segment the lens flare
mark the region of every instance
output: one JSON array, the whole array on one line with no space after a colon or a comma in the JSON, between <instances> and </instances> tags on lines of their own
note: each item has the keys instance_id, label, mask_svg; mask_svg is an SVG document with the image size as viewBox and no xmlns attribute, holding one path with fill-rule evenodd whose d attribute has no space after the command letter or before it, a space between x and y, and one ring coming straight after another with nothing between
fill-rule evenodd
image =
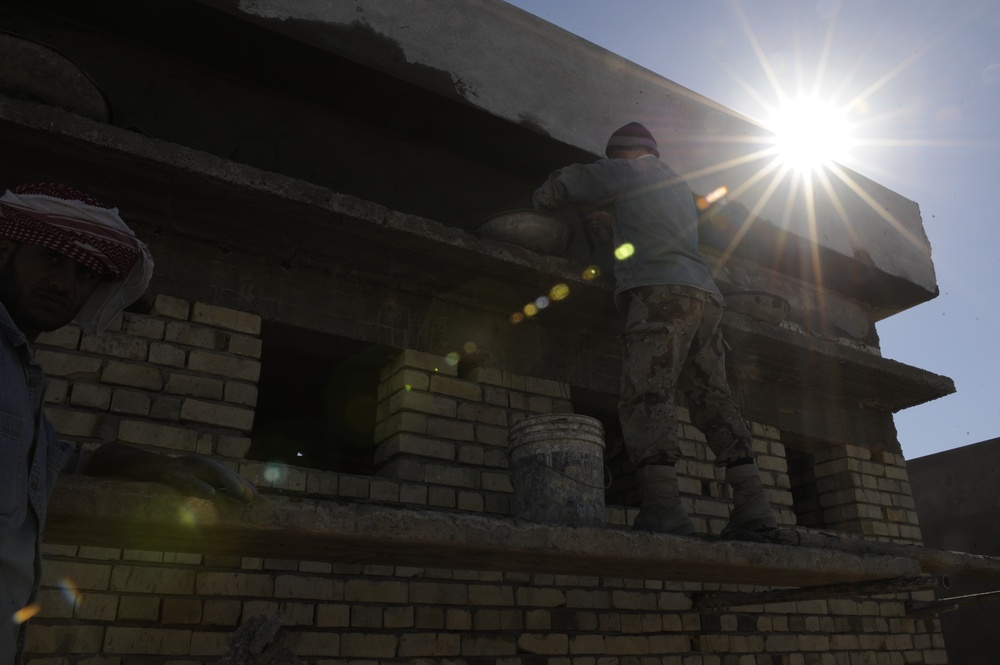
<instances>
[{"instance_id":1,"label":"lens flare","mask_svg":"<svg viewBox=\"0 0 1000 665\"><path fill-rule=\"evenodd\" d=\"M510 316L510 320L512 324L516 325L520 323L525 319L524 315L520 312L515 312Z\"/></svg>"},{"instance_id":2,"label":"lens flare","mask_svg":"<svg viewBox=\"0 0 1000 665\"><path fill-rule=\"evenodd\" d=\"M584 271L581 276L585 281L589 281L595 279L600 276L601 272L599 266L588 266Z\"/></svg>"},{"instance_id":3,"label":"lens flare","mask_svg":"<svg viewBox=\"0 0 1000 665\"><path fill-rule=\"evenodd\" d=\"M534 316L539 312L537 307L534 303L530 303L525 305L523 309L525 316L530 317Z\"/></svg>"},{"instance_id":4,"label":"lens flare","mask_svg":"<svg viewBox=\"0 0 1000 665\"><path fill-rule=\"evenodd\" d=\"M38 614L42 610L39 604L30 604L16 611L12 616L12 622L19 625L26 622Z\"/></svg>"},{"instance_id":5,"label":"lens flare","mask_svg":"<svg viewBox=\"0 0 1000 665\"><path fill-rule=\"evenodd\" d=\"M269 464L265 466L262 474L264 479L271 484L276 484L281 482L284 478L286 474L286 470L283 466L276 464Z\"/></svg>"},{"instance_id":6,"label":"lens flare","mask_svg":"<svg viewBox=\"0 0 1000 665\"><path fill-rule=\"evenodd\" d=\"M539 310L547 308L549 306L550 302L549 298L545 296L541 296L536 299L534 304Z\"/></svg>"},{"instance_id":7,"label":"lens flare","mask_svg":"<svg viewBox=\"0 0 1000 665\"><path fill-rule=\"evenodd\" d=\"M474 354L477 350L477 345L473 342L469 341L463 345L463 352L467 354Z\"/></svg>"},{"instance_id":8,"label":"lens flare","mask_svg":"<svg viewBox=\"0 0 1000 665\"><path fill-rule=\"evenodd\" d=\"M560 301L568 297L570 291L568 286L565 284L557 284L549 291L549 296L552 301Z\"/></svg>"},{"instance_id":9,"label":"lens flare","mask_svg":"<svg viewBox=\"0 0 1000 665\"><path fill-rule=\"evenodd\" d=\"M615 249L614 255L617 260L624 260L632 256L636 252L633 244L629 243L624 243Z\"/></svg>"},{"instance_id":10,"label":"lens flare","mask_svg":"<svg viewBox=\"0 0 1000 665\"><path fill-rule=\"evenodd\" d=\"M446 364L451 367L457 366L460 360L460 355L456 352L451 352L445 356L445 360Z\"/></svg>"},{"instance_id":11,"label":"lens flare","mask_svg":"<svg viewBox=\"0 0 1000 665\"><path fill-rule=\"evenodd\" d=\"M707 195L698 197L696 201L696 206L698 209L703 211L708 209L712 204L726 196L728 192L728 188L724 186L720 186Z\"/></svg>"}]
</instances>

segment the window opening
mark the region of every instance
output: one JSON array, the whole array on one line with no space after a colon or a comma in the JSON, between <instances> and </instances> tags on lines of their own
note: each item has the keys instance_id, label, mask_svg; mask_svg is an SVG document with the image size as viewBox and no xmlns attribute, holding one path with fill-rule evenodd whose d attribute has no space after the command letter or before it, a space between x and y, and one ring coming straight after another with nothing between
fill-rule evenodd
<instances>
[{"instance_id":1,"label":"window opening","mask_svg":"<svg viewBox=\"0 0 1000 665\"><path fill-rule=\"evenodd\" d=\"M813 528L822 528L826 526L823 516L823 507L820 500L820 494L814 471L815 463L815 457L807 451L792 447L786 443L785 448L790 487L797 524L804 527Z\"/></svg>"},{"instance_id":2,"label":"window opening","mask_svg":"<svg viewBox=\"0 0 1000 665\"><path fill-rule=\"evenodd\" d=\"M374 475L374 436L378 387L382 368L395 352L385 347L264 321L261 332L262 350L258 399L249 458L261 461L283 463L296 466L364 475Z\"/></svg>"}]
</instances>

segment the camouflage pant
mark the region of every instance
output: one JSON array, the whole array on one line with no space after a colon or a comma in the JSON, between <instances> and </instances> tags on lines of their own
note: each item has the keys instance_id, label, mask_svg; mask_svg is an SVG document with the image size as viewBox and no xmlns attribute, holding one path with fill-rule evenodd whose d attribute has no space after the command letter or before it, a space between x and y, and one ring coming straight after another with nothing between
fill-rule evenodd
<instances>
[{"instance_id":1,"label":"camouflage pant","mask_svg":"<svg viewBox=\"0 0 1000 665\"><path fill-rule=\"evenodd\" d=\"M659 286L636 288L629 292L629 304L624 339L622 385L619 412L626 448L631 460L637 464L644 460L670 464L680 458L678 439L675 397L677 389L683 392L694 425L703 432L719 466L751 456L751 432L731 396L725 373L725 346L720 329L722 308L697 291L680 287Z\"/></svg>"}]
</instances>

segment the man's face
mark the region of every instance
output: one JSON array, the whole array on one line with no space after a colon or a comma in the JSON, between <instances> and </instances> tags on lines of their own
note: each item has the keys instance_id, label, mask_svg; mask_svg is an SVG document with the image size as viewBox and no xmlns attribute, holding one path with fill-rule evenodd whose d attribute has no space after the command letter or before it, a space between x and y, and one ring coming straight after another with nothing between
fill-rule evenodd
<instances>
[{"instance_id":1,"label":"man's face","mask_svg":"<svg viewBox=\"0 0 1000 665\"><path fill-rule=\"evenodd\" d=\"M72 321L100 283L100 276L76 261L45 247L0 239L0 300L7 309L18 328L32 341L41 332L53 331Z\"/></svg>"}]
</instances>

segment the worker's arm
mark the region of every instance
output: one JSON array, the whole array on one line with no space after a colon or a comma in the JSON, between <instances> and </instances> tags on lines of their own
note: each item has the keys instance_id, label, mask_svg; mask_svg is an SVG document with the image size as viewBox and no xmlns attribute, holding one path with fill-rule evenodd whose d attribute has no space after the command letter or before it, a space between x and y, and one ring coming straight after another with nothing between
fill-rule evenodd
<instances>
[{"instance_id":1,"label":"worker's arm","mask_svg":"<svg viewBox=\"0 0 1000 665\"><path fill-rule=\"evenodd\" d=\"M243 478L218 461L204 456L192 455L169 457L118 443L109 443L101 446L88 457L82 470L82 474L94 476L112 476L143 481L163 482L186 494L204 498L215 497L220 490L232 497L245 502L253 501L256 496L256 490L253 484Z\"/></svg>"},{"instance_id":2,"label":"worker's arm","mask_svg":"<svg viewBox=\"0 0 1000 665\"><path fill-rule=\"evenodd\" d=\"M568 204L579 203L601 206L610 206L619 194L624 182L622 178L622 165L615 163L611 160L600 160L592 164L574 164L552 172L545 181L533 194L532 201L535 208L545 210L556 210Z\"/></svg>"}]
</instances>

